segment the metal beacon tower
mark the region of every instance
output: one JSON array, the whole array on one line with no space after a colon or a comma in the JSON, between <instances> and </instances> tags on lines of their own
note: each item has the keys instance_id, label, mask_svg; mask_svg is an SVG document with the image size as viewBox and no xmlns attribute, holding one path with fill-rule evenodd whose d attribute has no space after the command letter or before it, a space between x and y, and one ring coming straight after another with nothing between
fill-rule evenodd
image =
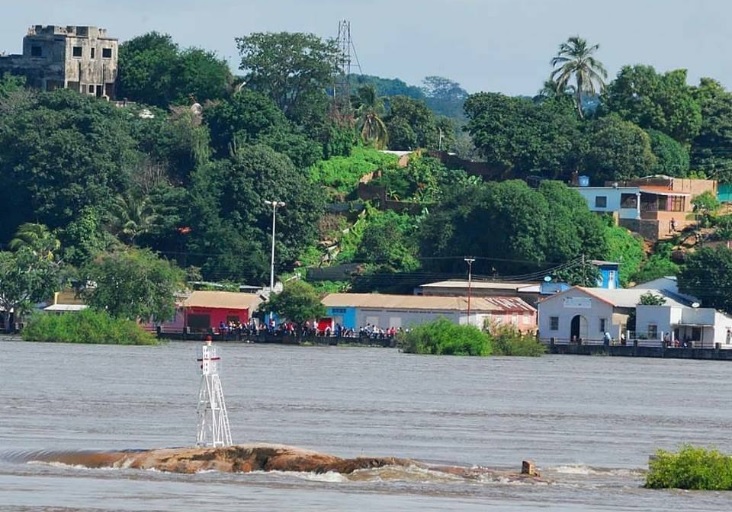
<instances>
[{"instance_id":1,"label":"metal beacon tower","mask_svg":"<svg viewBox=\"0 0 732 512\"><path fill-rule=\"evenodd\" d=\"M196 446L201 447L220 447L232 445L232 441L229 422L221 383L218 373L218 363L220 359L217 353L217 349L213 347L209 338L201 348L201 356L198 360L201 370L201 379L197 412L198 416L197 437Z\"/></svg>"}]
</instances>

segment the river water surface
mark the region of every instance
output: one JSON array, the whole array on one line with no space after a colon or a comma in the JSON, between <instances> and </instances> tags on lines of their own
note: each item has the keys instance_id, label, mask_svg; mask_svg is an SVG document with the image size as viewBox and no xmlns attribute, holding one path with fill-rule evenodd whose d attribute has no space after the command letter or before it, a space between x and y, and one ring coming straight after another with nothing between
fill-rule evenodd
<instances>
[{"instance_id":1,"label":"river water surface","mask_svg":"<svg viewBox=\"0 0 732 512\"><path fill-rule=\"evenodd\" d=\"M377 510L400 511L464 510L551 511L720 511L732 509L732 493L645 490L641 487L649 455L658 448L676 449L683 443L701 444L732 453L732 395L727 388L732 362L568 356L547 356L540 358L468 358L405 355L394 349L266 346L234 343L218 345L222 356L221 376L235 443L281 443L343 456L392 456L439 464L519 470L522 459L533 459L547 483L512 482L502 479L465 479L417 469L372 469L346 476L278 473L224 474L213 472L186 475L126 469L91 469L28 461L36 451L131 450L194 445L199 379L195 343L174 342L157 347L132 347L5 342L0 342L0 510L108 511L255 510Z\"/></svg>"}]
</instances>

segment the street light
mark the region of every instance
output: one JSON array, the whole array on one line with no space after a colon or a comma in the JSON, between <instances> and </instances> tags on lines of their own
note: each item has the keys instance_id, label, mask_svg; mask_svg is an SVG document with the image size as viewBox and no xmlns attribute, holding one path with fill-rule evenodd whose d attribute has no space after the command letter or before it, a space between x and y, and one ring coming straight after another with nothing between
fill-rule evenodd
<instances>
[{"instance_id":1,"label":"street light","mask_svg":"<svg viewBox=\"0 0 732 512\"><path fill-rule=\"evenodd\" d=\"M467 304L467 317L468 325L471 325L470 313L471 305L471 295L472 273L472 264L475 260L475 258L464 258L464 260L468 265L468 281Z\"/></svg>"},{"instance_id":2,"label":"street light","mask_svg":"<svg viewBox=\"0 0 732 512\"><path fill-rule=\"evenodd\" d=\"M275 245L276 223L276 211L278 207L284 207L286 203L278 201L271 201L265 200L264 203L269 206L272 206L272 231L271 254L270 282L270 294L273 293L274 287L274 275L275 253Z\"/></svg>"}]
</instances>

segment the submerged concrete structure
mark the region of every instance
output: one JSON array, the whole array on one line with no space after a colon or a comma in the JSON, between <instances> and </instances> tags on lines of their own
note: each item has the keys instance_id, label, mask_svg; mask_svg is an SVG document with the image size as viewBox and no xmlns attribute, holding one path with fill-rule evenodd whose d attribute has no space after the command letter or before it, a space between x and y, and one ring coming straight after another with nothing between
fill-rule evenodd
<instances>
[{"instance_id":1,"label":"submerged concrete structure","mask_svg":"<svg viewBox=\"0 0 732 512\"><path fill-rule=\"evenodd\" d=\"M36 25L29 28L27 34L23 39L23 54L0 55L0 75L7 73L24 76L29 86L45 91L65 88L102 98L114 99L118 65L118 40L108 36L105 29L89 26L50 26Z\"/></svg>"}]
</instances>

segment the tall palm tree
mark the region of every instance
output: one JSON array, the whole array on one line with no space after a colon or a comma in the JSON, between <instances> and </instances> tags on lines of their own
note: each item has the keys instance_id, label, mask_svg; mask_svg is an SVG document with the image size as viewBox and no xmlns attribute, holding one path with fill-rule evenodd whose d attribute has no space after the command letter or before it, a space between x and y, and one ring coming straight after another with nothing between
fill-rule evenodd
<instances>
[{"instance_id":1,"label":"tall palm tree","mask_svg":"<svg viewBox=\"0 0 732 512\"><path fill-rule=\"evenodd\" d=\"M36 223L25 223L20 225L14 237L9 243L9 249L16 251L24 247L28 247L37 255L41 258L46 260L53 261L61 246L60 242L52 232L45 225Z\"/></svg>"},{"instance_id":2,"label":"tall palm tree","mask_svg":"<svg viewBox=\"0 0 732 512\"><path fill-rule=\"evenodd\" d=\"M364 142L372 144L378 149L384 149L388 143L388 134L386 126L381 117L385 111L383 100L377 96L376 91L373 85L367 85L359 87L352 100L356 115L357 126Z\"/></svg>"},{"instance_id":3,"label":"tall palm tree","mask_svg":"<svg viewBox=\"0 0 732 512\"><path fill-rule=\"evenodd\" d=\"M109 230L122 241L130 245L134 245L136 238L140 235L149 232L153 227L158 219L154 206L148 196L140 194L126 193L128 194L116 196L109 209L110 217Z\"/></svg>"},{"instance_id":4,"label":"tall palm tree","mask_svg":"<svg viewBox=\"0 0 732 512\"><path fill-rule=\"evenodd\" d=\"M557 92L566 92L570 86L574 86L575 101L579 116L583 118L582 100L584 94L596 95L604 89L607 72L601 62L594 57L595 52L600 48L598 44L590 46L585 39L578 36L573 36L559 46L558 54L551 61L551 65L555 68L550 76L555 85Z\"/></svg>"}]
</instances>

